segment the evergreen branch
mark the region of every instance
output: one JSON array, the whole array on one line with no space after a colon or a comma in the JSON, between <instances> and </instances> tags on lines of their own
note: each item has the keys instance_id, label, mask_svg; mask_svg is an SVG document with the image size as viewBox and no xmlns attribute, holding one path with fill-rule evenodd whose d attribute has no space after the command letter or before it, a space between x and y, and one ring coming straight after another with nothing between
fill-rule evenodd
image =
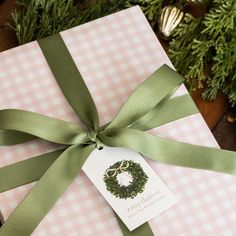
<instances>
[{"instance_id":1,"label":"evergreen branch","mask_svg":"<svg viewBox=\"0 0 236 236\"><path fill-rule=\"evenodd\" d=\"M122 8L123 4L123 0L101 0L87 6L87 8L82 11L79 11L76 1L70 0L20 0L18 4L22 5L22 10L17 10L13 11L11 15L12 19L11 26L16 33L19 44L23 44L31 41L45 37L62 31L97 18L111 13L117 11Z\"/></svg>"},{"instance_id":2,"label":"evergreen branch","mask_svg":"<svg viewBox=\"0 0 236 236\"><path fill-rule=\"evenodd\" d=\"M11 26L16 32L17 37L20 44L32 41L46 36L51 35L64 30L70 27L72 27L78 24L77 10L76 6L72 0L68 1L64 0L59 1L55 0L48 1L46 0L35 0L29 1L25 0L21 0L18 2L22 5L23 9L22 11L12 11L12 22Z\"/></svg>"},{"instance_id":3,"label":"evergreen branch","mask_svg":"<svg viewBox=\"0 0 236 236\"><path fill-rule=\"evenodd\" d=\"M169 53L173 63L179 72L186 77L190 90L204 86L205 90L202 98L211 100L215 99L218 91L222 91L227 95L232 106L236 105L236 78L235 74L236 62L236 30L235 26L236 20L236 1L232 0L227 0L223 2L220 0L213 0L209 6L209 12L199 19L194 19L193 17L186 15L183 23L179 25L170 44ZM205 74L206 67L210 68L210 75Z\"/></svg>"},{"instance_id":4,"label":"evergreen branch","mask_svg":"<svg viewBox=\"0 0 236 236\"><path fill-rule=\"evenodd\" d=\"M190 85L190 90L192 90L197 87L202 88L203 86L202 81L206 80L207 77L205 73L204 69L207 64L209 60L209 56L211 48L213 44L212 40L206 41L200 41L196 39L194 39L191 48L191 55L193 59L186 74L188 84ZM198 78L197 80L195 79Z\"/></svg>"},{"instance_id":5,"label":"evergreen branch","mask_svg":"<svg viewBox=\"0 0 236 236\"><path fill-rule=\"evenodd\" d=\"M205 15L199 18L186 14L181 24L177 27L171 40L168 53L177 71L186 77L186 81L190 91L200 87L205 87L203 98L213 100L219 91L223 91L227 95L232 106L236 106L236 0L209 0L204 0L207 9ZM15 30L19 43L21 44L51 35L75 26L115 12L126 7L130 7L135 5L139 5L150 22L156 24L161 9L167 4L179 4L183 6L187 2L184 0L90 0L82 0L78 1L68 0L18 0L22 6L22 10L13 11L11 27ZM210 72L206 73L206 68Z\"/></svg>"},{"instance_id":6,"label":"evergreen branch","mask_svg":"<svg viewBox=\"0 0 236 236\"><path fill-rule=\"evenodd\" d=\"M126 0L125 3L126 7L133 7L131 6L139 5L146 16L150 21L156 21L157 19L162 6L162 0Z\"/></svg>"},{"instance_id":7,"label":"evergreen branch","mask_svg":"<svg viewBox=\"0 0 236 236\"><path fill-rule=\"evenodd\" d=\"M164 3L167 1L161 0L125 0L125 6L127 7L131 7L137 5L139 5L144 13L148 20L152 22L157 22L158 17L161 10L167 3ZM175 4L184 4L185 2L185 0L169 0L168 3L168 5Z\"/></svg>"},{"instance_id":8,"label":"evergreen branch","mask_svg":"<svg viewBox=\"0 0 236 236\"><path fill-rule=\"evenodd\" d=\"M205 33L209 35L214 38L217 38L217 36L234 28L234 23L236 15L235 13L236 11L236 6L235 1L231 0L225 1L223 2L218 0L214 0L213 2L213 6L205 17L203 21L203 25L206 27L202 31L202 33Z\"/></svg>"},{"instance_id":9,"label":"evergreen branch","mask_svg":"<svg viewBox=\"0 0 236 236\"><path fill-rule=\"evenodd\" d=\"M204 80L204 76L202 68L198 68L196 57L203 59L204 55L196 55L198 46L195 46L194 43L196 44L200 42L198 37L197 39L195 35L199 35L200 31L201 20L195 18L188 14L186 14L183 22L179 25L174 34L171 42L170 43L169 51L168 51L170 58L177 69L182 75L186 77L189 84L189 89L191 90L197 87L201 87L201 83L197 80L195 80L196 76L202 80ZM195 69L197 69L196 71L195 73ZM194 51L194 56L193 54Z\"/></svg>"},{"instance_id":10,"label":"evergreen branch","mask_svg":"<svg viewBox=\"0 0 236 236\"><path fill-rule=\"evenodd\" d=\"M235 39L236 31L235 27L236 15L236 2L231 0L225 1L224 4L220 4L218 0L214 1L214 6L206 16L204 20L203 19L203 24L206 28L202 31L206 38L212 38L214 42L214 49L212 71L212 75L210 80L208 80L208 85L202 97L211 100L215 99L216 95L219 90L223 91L225 94L229 96L229 99L232 105L235 105L236 99L235 101L236 94L233 94L235 91L234 87L236 82L234 78L235 78L236 57L236 44Z\"/></svg>"},{"instance_id":11,"label":"evergreen branch","mask_svg":"<svg viewBox=\"0 0 236 236\"><path fill-rule=\"evenodd\" d=\"M124 1L122 0L97 0L96 2L88 3L79 11L79 24L85 23L91 21L100 17L102 17L112 13L114 13L124 8Z\"/></svg>"}]
</instances>

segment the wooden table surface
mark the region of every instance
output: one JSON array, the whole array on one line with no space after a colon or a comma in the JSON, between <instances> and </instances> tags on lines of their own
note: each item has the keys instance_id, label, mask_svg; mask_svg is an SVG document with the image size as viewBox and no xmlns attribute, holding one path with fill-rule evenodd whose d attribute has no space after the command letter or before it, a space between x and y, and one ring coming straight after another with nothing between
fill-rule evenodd
<instances>
[{"instance_id":1,"label":"wooden table surface","mask_svg":"<svg viewBox=\"0 0 236 236\"><path fill-rule=\"evenodd\" d=\"M228 116L231 115L236 117L236 113L235 110L230 109L227 100L223 94L219 93L215 101L211 102L207 101L201 101L201 91L197 89L192 95L195 102L206 122L208 126L212 131L215 137L222 148L236 151L236 122L232 123L228 122ZM14 31L9 27L10 16L10 12L14 9L19 8L19 6L15 0L0 0L0 52L14 47L18 45Z\"/></svg>"}]
</instances>

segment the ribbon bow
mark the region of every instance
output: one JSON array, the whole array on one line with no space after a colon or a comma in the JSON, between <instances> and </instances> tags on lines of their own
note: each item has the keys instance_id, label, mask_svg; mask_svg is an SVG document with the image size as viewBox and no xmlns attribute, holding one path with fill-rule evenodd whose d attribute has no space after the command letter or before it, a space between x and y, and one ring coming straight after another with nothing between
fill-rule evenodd
<instances>
[{"instance_id":1,"label":"ribbon bow","mask_svg":"<svg viewBox=\"0 0 236 236\"><path fill-rule=\"evenodd\" d=\"M124 160L123 160L120 165L116 168L111 168L107 170L105 174L106 174L107 177L113 177L120 173L121 171L121 173L125 171L129 166L129 162ZM125 164L126 161L126 166ZM113 174L108 174L111 173Z\"/></svg>"},{"instance_id":2,"label":"ribbon bow","mask_svg":"<svg viewBox=\"0 0 236 236\"><path fill-rule=\"evenodd\" d=\"M0 168L0 192L8 190L38 180L32 189L3 225L0 229L0 236L29 236L78 174L87 158L94 149L104 146L121 147L132 149L154 160L173 165L217 171L236 175L236 153L212 148L201 147L160 138L147 133L145 131L169 122L198 112L189 95L171 98L174 91L179 87L183 80L181 76L167 66L163 66L152 74L142 83L138 87L128 99L113 120L100 128L96 107L90 94L60 35L58 34L39 41L39 45L57 82L72 108L80 118L85 127L84 129L78 124L60 120L28 111L9 109L0 111L0 145L11 145L23 143L38 138L66 146L62 149L31 158L11 165ZM147 223L130 232L118 218L122 230L125 235L145 236L154 235Z\"/></svg>"}]
</instances>

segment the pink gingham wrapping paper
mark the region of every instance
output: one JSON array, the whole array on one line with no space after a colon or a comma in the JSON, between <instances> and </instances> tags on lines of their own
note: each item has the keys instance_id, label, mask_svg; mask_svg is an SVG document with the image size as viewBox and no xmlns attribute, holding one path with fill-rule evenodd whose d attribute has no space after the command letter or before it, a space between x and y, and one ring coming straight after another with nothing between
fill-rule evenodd
<instances>
[{"instance_id":1,"label":"pink gingham wrapping paper","mask_svg":"<svg viewBox=\"0 0 236 236\"><path fill-rule=\"evenodd\" d=\"M173 67L139 7L133 7L60 33L61 34L96 103L102 124L112 119L123 103L136 87L142 81L164 63ZM236 235L236 177L229 175L166 165L148 160L149 163L170 189L177 197L179 201L175 206L148 222L156 236L185 236L198 235L205 236L209 235L228 236ZM0 53L0 109L17 108L32 111L65 120L77 122L78 118L72 110L56 83L37 42L34 42ZM32 236L41 236L64 235L75 236L79 235L86 236L94 235L99 236L121 236L122 233L113 214L112 210L82 171L72 184L59 200L33 233ZM194 144L215 147L219 147L200 114L196 114L170 123L154 129L152 133L159 136ZM4 166L27 158L54 150L58 146L37 140L26 144L7 147L0 147L0 166ZM4 219L6 219L31 188L34 184L30 184L0 194L0 208ZM187 93L186 88L182 86L175 94L176 96Z\"/></svg>"}]
</instances>

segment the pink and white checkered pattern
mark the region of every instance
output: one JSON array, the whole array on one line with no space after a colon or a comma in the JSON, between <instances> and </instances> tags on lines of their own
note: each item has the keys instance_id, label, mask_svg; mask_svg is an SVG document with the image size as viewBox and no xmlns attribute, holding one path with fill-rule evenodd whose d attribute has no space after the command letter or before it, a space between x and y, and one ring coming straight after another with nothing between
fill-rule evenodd
<instances>
[{"instance_id":1,"label":"pink and white checkered pattern","mask_svg":"<svg viewBox=\"0 0 236 236\"><path fill-rule=\"evenodd\" d=\"M172 66L168 58L141 11L139 7L134 7L63 32L61 34L93 97L99 112L101 123L107 122L111 119L138 84L164 63ZM228 175L165 165L148 160L150 164L171 190L179 198L179 203L164 213L149 222L156 236L183 236L198 235L205 236L209 235L228 236L236 235L236 178ZM71 121L79 121L62 94L52 75L40 49L35 41L0 54L0 109L11 108L24 109ZM33 233L34 236L50 236L54 235L85 236L121 236L121 232L111 209L93 185L84 174L80 174ZM218 146L200 114L196 114L162 126L151 131L154 134L164 137L194 144L216 147ZM4 166L57 148L58 147L43 141L34 141L23 145L17 145L10 147L0 147L0 166ZM5 220L31 188L33 184L29 184L0 194L0 208ZM176 93L176 95L187 93L183 85Z\"/></svg>"}]
</instances>

